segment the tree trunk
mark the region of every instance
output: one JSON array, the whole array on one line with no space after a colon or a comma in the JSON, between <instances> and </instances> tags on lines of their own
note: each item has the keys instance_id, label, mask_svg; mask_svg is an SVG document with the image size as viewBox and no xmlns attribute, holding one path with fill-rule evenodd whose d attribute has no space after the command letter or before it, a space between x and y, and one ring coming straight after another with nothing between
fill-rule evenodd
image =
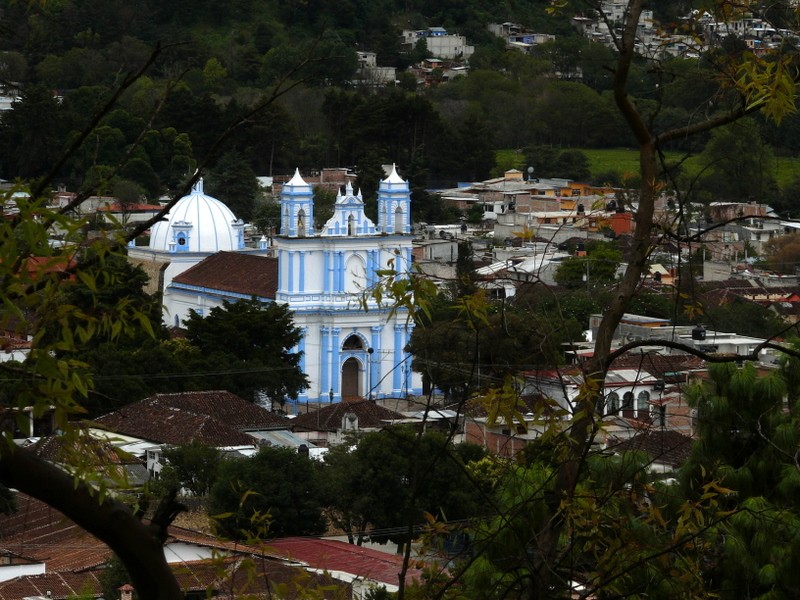
<instances>
[{"instance_id":1,"label":"tree trunk","mask_svg":"<svg viewBox=\"0 0 800 600\"><path fill-rule=\"evenodd\" d=\"M27 450L18 448L6 448L0 456L0 481L7 486L36 498L55 508L82 528L108 545L126 567L139 597L149 600L182 600L183 594L164 556L163 547L168 523L163 521L144 524L134 513L131 507L108 496L101 501L97 492L81 482L75 484L75 480L65 472Z\"/></svg>"}]
</instances>

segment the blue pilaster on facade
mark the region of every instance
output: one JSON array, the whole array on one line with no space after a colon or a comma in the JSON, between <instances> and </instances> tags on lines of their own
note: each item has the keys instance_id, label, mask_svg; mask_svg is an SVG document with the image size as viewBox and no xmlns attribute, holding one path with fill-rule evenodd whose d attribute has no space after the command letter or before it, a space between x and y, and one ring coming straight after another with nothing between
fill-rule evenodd
<instances>
[{"instance_id":1,"label":"blue pilaster on facade","mask_svg":"<svg viewBox=\"0 0 800 600\"><path fill-rule=\"evenodd\" d=\"M305 290L305 258L306 252L302 251L299 251L299 277L298 284L299 282L298 291L302 294Z\"/></svg>"},{"instance_id":2,"label":"blue pilaster on facade","mask_svg":"<svg viewBox=\"0 0 800 600\"><path fill-rule=\"evenodd\" d=\"M344 290L344 254L341 250L336 253L337 268L336 269L336 283L335 288L338 293L342 293Z\"/></svg>"},{"instance_id":3,"label":"blue pilaster on facade","mask_svg":"<svg viewBox=\"0 0 800 600\"><path fill-rule=\"evenodd\" d=\"M323 293L328 294L331 292L331 286L330 284L332 275L332 271L331 258L330 251L324 249L323 254L323 269L322 273L323 281Z\"/></svg>"},{"instance_id":4,"label":"blue pilaster on facade","mask_svg":"<svg viewBox=\"0 0 800 600\"><path fill-rule=\"evenodd\" d=\"M335 327L331 329L331 346L332 350L331 363L331 368L337 371L332 372L334 397L335 401L341 401L341 378L340 343L339 336L342 328Z\"/></svg>"},{"instance_id":5,"label":"blue pilaster on facade","mask_svg":"<svg viewBox=\"0 0 800 600\"><path fill-rule=\"evenodd\" d=\"M300 370L304 373L306 372L306 361L307 359L305 351L306 347L306 336L308 331L306 327L300 327L300 333L301 337L299 341L296 349L300 356L299 366Z\"/></svg>"},{"instance_id":6,"label":"blue pilaster on facade","mask_svg":"<svg viewBox=\"0 0 800 600\"><path fill-rule=\"evenodd\" d=\"M375 286L378 280L377 271L379 267L377 260L377 250L369 250L368 253L367 278L367 286L371 288Z\"/></svg>"},{"instance_id":7,"label":"blue pilaster on facade","mask_svg":"<svg viewBox=\"0 0 800 600\"><path fill-rule=\"evenodd\" d=\"M380 388L382 355L381 348L381 333L383 329L383 326L373 326L370 328L371 334L371 347L373 350L370 366L370 379L372 388L379 392Z\"/></svg>"},{"instance_id":8,"label":"blue pilaster on facade","mask_svg":"<svg viewBox=\"0 0 800 600\"><path fill-rule=\"evenodd\" d=\"M397 392L401 391L402 383L402 373L401 369L403 357L404 340L405 326L396 324L394 327L394 362L395 368L393 374L393 389Z\"/></svg>"},{"instance_id":9,"label":"blue pilaster on facade","mask_svg":"<svg viewBox=\"0 0 800 600\"><path fill-rule=\"evenodd\" d=\"M320 327L320 350L321 358L320 365L321 369L320 378L320 397L325 395L330 387L329 379L330 361L330 327Z\"/></svg>"},{"instance_id":10,"label":"blue pilaster on facade","mask_svg":"<svg viewBox=\"0 0 800 600\"><path fill-rule=\"evenodd\" d=\"M287 251L287 289L288 293L294 293L294 256L295 252L291 251Z\"/></svg>"}]
</instances>

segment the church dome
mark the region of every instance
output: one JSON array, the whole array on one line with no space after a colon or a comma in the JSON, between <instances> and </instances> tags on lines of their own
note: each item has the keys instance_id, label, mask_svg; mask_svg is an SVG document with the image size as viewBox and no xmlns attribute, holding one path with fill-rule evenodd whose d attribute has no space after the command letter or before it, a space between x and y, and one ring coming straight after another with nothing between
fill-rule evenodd
<instances>
[{"instance_id":1,"label":"church dome","mask_svg":"<svg viewBox=\"0 0 800 600\"><path fill-rule=\"evenodd\" d=\"M204 193L202 178L195 185L189 195L183 197L173 207L164 219L152 226L149 247L154 250L163 251L177 251L208 253L238 250L241 246L241 233L243 224L223 202Z\"/></svg>"}]
</instances>

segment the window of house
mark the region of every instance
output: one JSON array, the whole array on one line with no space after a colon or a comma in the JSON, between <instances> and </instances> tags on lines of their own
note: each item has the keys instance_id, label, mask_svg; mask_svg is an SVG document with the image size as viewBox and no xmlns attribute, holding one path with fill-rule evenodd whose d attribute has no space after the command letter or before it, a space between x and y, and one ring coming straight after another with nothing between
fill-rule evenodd
<instances>
[{"instance_id":1,"label":"window of house","mask_svg":"<svg viewBox=\"0 0 800 600\"><path fill-rule=\"evenodd\" d=\"M628 391L623 394L622 405L622 409L633 409L633 400L634 396L632 392Z\"/></svg>"},{"instance_id":2,"label":"window of house","mask_svg":"<svg viewBox=\"0 0 800 600\"><path fill-rule=\"evenodd\" d=\"M620 403L619 395L615 392L610 392L606 397L606 402L607 414L616 414L619 409L619 401Z\"/></svg>"},{"instance_id":3,"label":"window of house","mask_svg":"<svg viewBox=\"0 0 800 600\"><path fill-rule=\"evenodd\" d=\"M643 415L648 411L650 398L650 393L646 391L640 391L637 397L637 405L636 407L638 412Z\"/></svg>"}]
</instances>

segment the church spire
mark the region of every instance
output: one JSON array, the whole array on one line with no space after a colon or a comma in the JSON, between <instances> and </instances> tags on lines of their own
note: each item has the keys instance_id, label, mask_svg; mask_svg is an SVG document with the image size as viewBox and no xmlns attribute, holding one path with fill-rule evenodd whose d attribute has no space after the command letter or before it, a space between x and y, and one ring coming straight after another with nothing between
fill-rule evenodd
<instances>
[{"instance_id":1,"label":"church spire","mask_svg":"<svg viewBox=\"0 0 800 600\"><path fill-rule=\"evenodd\" d=\"M411 233L410 210L410 191L409 184L398 173L394 163L391 172L388 177L380 182L378 193L378 226L383 233L405 234Z\"/></svg>"},{"instance_id":2,"label":"church spire","mask_svg":"<svg viewBox=\"0 0 800 600\"><path fill-rule=\"evenodd\" d=\"M280 198L281 214L281 223L280 234L290 237L304 237L313 235L314 212L313 191L312 187L302 179L298 168L294 175L283 187Z\"/></svg>"}]
</instances>

